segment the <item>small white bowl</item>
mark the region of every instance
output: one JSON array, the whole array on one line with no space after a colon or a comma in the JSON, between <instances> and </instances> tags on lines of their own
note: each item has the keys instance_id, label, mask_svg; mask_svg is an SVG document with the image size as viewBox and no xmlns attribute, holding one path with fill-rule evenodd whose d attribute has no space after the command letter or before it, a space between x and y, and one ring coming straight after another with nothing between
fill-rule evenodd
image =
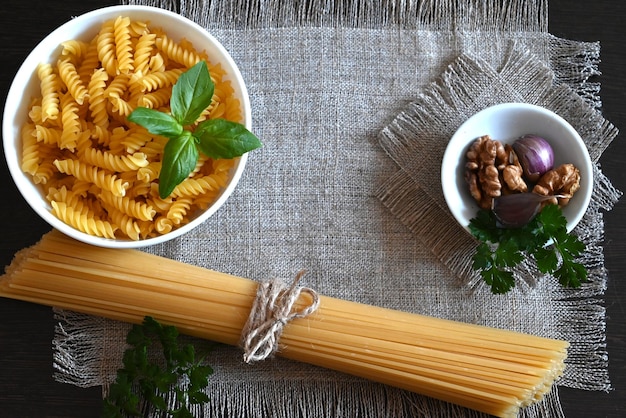
<instances>
[{"instance_id":1,"label":"small white bowl","mask_svg":"<svg viewBox=\"0 0 626 418\"><path fill-rule=\"evenodd\" d=\"M580 171L580 187L568 204L563 209L563 213L567 220L567 230L570 231L579 223L586 211L590 201L593 189L593 167L587 148L577 131L565 120L557 114L539 106L521 103L505 103L486 108L471 117L459 127L450 140L442 159L441 176L443 193L449 209L461 226L468 230L470 220L476 216L479 206L470 194L464 175L467 149L479 136L487 135L504 143L511 143L525 134L533 134L545 138L554 150L554 167L564 163L573 163Z\"/></svg>"},{"instance_id":2,"label":"small white bowl","mask_svg":"<svg viewBox=\"0 0 626 418\"><path fill-rule=\"evenodd\" d=\"M17 72L8 92L4 110L2 131L4 151L9 170L17 187L33 210L53 227L70 236L86 243L109 248L136 248L160 243L181 236L205 221L219 209L232 193L242 174L247 158L247 154L240 157L231 173L230 181L214 204L205 211L196 215L189 223L160 236L137 241L122 239L107 239L94 236L81 232L62 222L51 213L51 208L42 191L20 167L21 155L21 147L20 130L28 118L28 108L32 97L40 94L36 70L40 62L55 62L60 53L62 42L73 39L78 39L88 41L94 37L104 22L122 16L127 16L134 20L148 21L150 26L162 28L175 41L185 38L191 42L198 51L206 51L211 60L221 64L235 91L234 96L239 99L243 119L241 123L251 130L251 115L250 102L245 84L238 68L232 58L223 46L201 26L179 15L160 8L145 6L113 6L98 9L76 17L57 28L42 40L27 57Z\"/></svg>"}]
</instances>

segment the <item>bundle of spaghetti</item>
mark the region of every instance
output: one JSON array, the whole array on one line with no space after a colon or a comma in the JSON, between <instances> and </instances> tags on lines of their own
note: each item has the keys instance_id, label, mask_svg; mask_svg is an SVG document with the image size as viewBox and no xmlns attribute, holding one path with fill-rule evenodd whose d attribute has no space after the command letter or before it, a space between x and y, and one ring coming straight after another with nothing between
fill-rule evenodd
<instances>
[{"instance_id":1,"label":"bundle of spaghetti","mask_svg":"<svg viewBox=\"0 0 626 418\"><path fill-rule=\"evenodd\" d=\"M319 296L319 308L308 317L295 319L287 324L280 338L280 348L277 355L355 375L501 417L515 417L521 408L540 400L562 373L568 346L567 342L506 330L413 314L324 296ZM81 243L52 230L31 247L19 251L0 279L0 296L42 304L138 324L148 315L178 328L182 333L237 346L257 294L258 282L194 266L137 250L100 248ZM302 294L297 306L307 306L310 296Z\"/></svg>"}]
</instances>

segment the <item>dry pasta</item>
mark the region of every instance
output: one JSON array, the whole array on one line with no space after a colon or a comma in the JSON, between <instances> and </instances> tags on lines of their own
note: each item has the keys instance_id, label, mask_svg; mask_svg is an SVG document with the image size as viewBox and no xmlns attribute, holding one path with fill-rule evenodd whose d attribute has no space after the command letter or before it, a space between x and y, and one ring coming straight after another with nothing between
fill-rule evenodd
<instances>
[{"instance_id":1,"label":"dry pasta","mask_svg":"<svg viewBox=\"0 0 626 418\"><path fill-rule=\"evenodd\" d=\"M441 319L321 296L319 307L312 315L289 322L281 335L278 355L351 374L443 400L499 417L516 417L520 409L540 400L562 373L568 346L567 342L505 330ZM134 250L115 250L86 245L54 231L45 235L39 243L18 253L0 280L0 296L34 302L125 321L139 323L147 315L177 327L184 333L238 346L244 325L253 305L258 285L255 281L209 270ZM296 303L299 311L310 299L306 295ZM173 224L165 221L154 226L165 229ZM145 269L151 265L159 265L158 269Z\"/></svg>"},{"instance_id":2,"label":"dry pasta","mask_svg":"<svg viewBox=\"0 0 626 418\"><path fill-rule=\"evenodd\" d=\"M109 238L139 240L166 233L189 222L196 213L207 208L217 197L227 182L236 160L216 160L202 158L186 183L169 199L158 198L158 177L161 170L161 159L166 138L150 134L145 128L128 122L127 116L138 106L168 111L172 88L182 73L200 60L206 60L215 88L214 98L199 120L218 116L236 122L242 122L240 104L222 67L217 63L212 63L204 51L198 51L185 39L177 41L167 36L164 31L145 22L121 16L103 23L95 36L87 40L68 40L61 43L61 51L54 64L41 63L36 70L41 94L32 100L28 113L28 120L21 130L22 150L21 168L41 187L51 206L51 212L72 227L89 234Z\"/></svg>"},{"instance_id":3,"label":"dry pasta","mask_svg":"<svg viewBox=\"0 0 626 418\"><path fill-rule=\"evenodd\" d=\"M49 119L53 120L57 118L60 111L59 108L59 95L60 87L58 83L57 76L53 69L52 65L45 63L43 63L38 66L37 74L40 82L42 98L41 111L41 120L45 121Z\"/></svg>"},{"instance_id":4,"label":"dry pasta","mask_svg":"<svg viewBox=\"0 0 626 418\"><path fill-rule=\"evenodd\" d=\"M59 60L57 67L61 79L74 99L79 105L83 104L88 94L87 88L83 84L75 66L70 60Z\"/></svg>"},{"instance_id":5,"label":"dry pasta","mask_svg":"<svg viewBox=\"0 0 626 418\"><path fill-rule=\"evenodd\" d=\"M108 129L109 121L107 106L107 102L104 93L106 87L106 83L109 77L105 70L100 68L93 72L90 78L88 86L88 90L89 110L93 124L100 129L100 136Z\"/></svg>"},{"instance_id":6,"label":"dry pasta","mask_svg":"<svg viewBox=\"0 0 626 418\"><path fill-rule=\"evenodd\" d=\"M72 151L76 148L79 135L81 131L81 125L80 121L79 108L77 103L68 92L61 97L62 131L60 139L59 146L62 149L67 149Z\"/></svg>"},{"instance_id":7,"label":"dry pasta","mask_svg":"<svg viewBox=\"0 0 626 418\"><path fill-rule=\"evenodd\" d=\"M130 18L120 16L114 21L114 26L115 51L118 62L117 71L126 74L130 73L133 69L133 52L130 27Z\"/></svg>"}]
</instances>

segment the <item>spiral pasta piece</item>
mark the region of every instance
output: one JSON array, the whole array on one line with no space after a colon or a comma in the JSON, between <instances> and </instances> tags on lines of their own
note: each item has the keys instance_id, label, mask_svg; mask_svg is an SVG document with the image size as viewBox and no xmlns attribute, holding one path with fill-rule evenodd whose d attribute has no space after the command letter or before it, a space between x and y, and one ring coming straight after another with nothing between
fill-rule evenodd
<instances>
[{"instance_id":1,"label":"spiral pasta piece","mask_svg":"<svg viewBox=\"0 0 626 418\"><path fill-rule=\"evenodd\" d=\"M171 96L172 92L172 87L170 86L153 91L142 96L138 103L141 106L148 108L154 109L158 109L167 105Z\"/></svg>"},{"instance_id":2,"label":"spiral pasta piece","mask_svg":"<svg viewBox=\"0 0 626 418\"><path fill-rule=\"evenodd\" d=\"M118 64L116 72L127 74L131 72L134 67L130 28L130 18L120 16L115 19L113 26L116 56Z\"/></svg>"},{"instance_id":3,"label":"spiral pasta piece","mask_svg":"<svg viewBox=\"0 0 626 418\"><path fill-rule=\"evenodd\" d=\"M114 97L110 99L112 106L112 111L124 117L128 117L135 107L134 105L120 97Z\"/></svg>"},{"instance_id":4,"label":"spiral pasta piece","mask_svg":"<svg viewBox=\"0 0 626 418\"><path fill-rule=\"evenodd\" d=\"M107 131L109 124L109 118L107 108L107 100L104 93L109 76L103 68L98 68L92 74L88 86L88 91L89 109L92 122L103 131Z\"/></svg>"},{"instance_id":5,"label":"spiral pasta piece","mask_svg":"<svg viewBox=\"0 0 626 418\"><path fill-rule=\"evenodd\" d=\"M171 220L173 225L178 226L185 222L186 216L188 212L192 206L193 199L189 197L183 197L175 200L172 204L166 214L166 217Z\"/></svg>"},{"instance_id":6,"label":"spiral pasta piece","mask_svg":"<svg viewBox=\"0 0 626 418\"><path fill-rule=\"evenodd\" d=\"M21 169L25 172L34 175L37 171L40 162L39 151L40 148L37 139L33 134L35 127L27 124L23 126L21 130L22 154Z\"/></svg>"},{"instance_id":7,"label":"spiral pasta piece","mask_svg":"<svg viewBox=\"0 0 626 418\"><path fill-rule=\"evenodd\" d=\"M152 140L152 136L149 132L144 129L140 129L133 127L128 130L124 130L122 135L121 135L114 140L121 145L120 149L127 153L133 153L138 151L146 144Z\"/></svg>"},{"instance_id":8,"label":"spiral pasta piece","mask_svg":"<svg viewBox=\"0 0 626 418\"><path fill-rule=\"evenodd\" d=\"M160 72L156 72L148 74L139 79L139 83L148 91L156 90L160 88L173 86L184 71L183 69L177 68L176 69L168 70Z\"/></svg>"},{"instance_id":9,"label":"spiral pasta piece","mask_svg":"<svg viewBox=\"0 0 626 418\"><path fill-rule=\"evenodd\" d=\"M116 207L109 206L105 203L104 205L111 219L112 224L118 227L117 232L121 233L131 240L138 240L141 238L140 235L141 229L134 219L123 213L115 208Z\"/></svg>"},{"instance_id":10,"label":"spiral pasta piece","mask_svg":"<svg viewBox=\"0 0 626 418\"><path fill-rule=\"evenodd\" d=\"M84 213L75 210L70 206L63 202L52 201L51 204L53 214L67 224L81 231L90 235L106 238L113 239L115 238L115 230L118 229L109 222L98 219L92 214L88 212Z\"/></svg>"},{"instance_id":11,"label":"spiral pasta piece","mask_svg":"<svg viewBox=\"0 0 626 418\"><path fill-rule=\"evenodd\" d=\"M62 130L55 128L51 128L41 125L35 125L35 129L33 133L35 138L37 142L41 142L45 144L60 144L62 134Z\"/></svg>"},{"instance_id":12,"label":"spiral pasta piece","mask_svg":"<svg viewBox=\"0 0 626 418\"><path fill-rule=\"evenodd\" d=\"M93 184L89 182L77 179L74 179L71 185L71 190L74 194L82 197L86 197L90 193L93 188Z\"/></svg>"},{"instance_id":13,"label":"spiral pasta piece","mask_svg":"<svg viewBox=\"0 0 626 418\"><path fill-rule=\"evenodd\" d=\"M78 40L68 40L61 43L62 48L61 55L62 58L71 60L75 64L80 61L82 57L86 55L87 51L89 48L89 43Z\"/></svg>"},{"instance_id":14,"label":"spiral pasta piece","mask_svg":"<svg viewBox=\"0 0 626 418\"><path fill-rule=\"evenodd\" d=\"M174 225L171 219L169 219L165 216L160 216L155 220L154 225L156 231L161 234L165 234L170 232L174 229Z\"/></svg>"},{"instance_id":15,"label":"spiral pasta piece","mask_svg":"<svg viewBox=\"0 0 626 418\"><path fill-rule=\"evenodd\" d=\"M103 24L101 29L97 38L97 45L98 57L103 67L110 76L114 76L118 74L117 65L115 39L115 30L113 21L108 21Z\"/></svg>"},{"instance_id":16,"label":"spiral pasta piece","mask_svg":"<svg viewBox=\"0 0 626 418\"><path fill-rule=\"evenodd\" d=\"M36 124L42 124L44 123L42 115L42 110L41 105L39 105L33 104L28 113L28 117L30 121Z\"/></svg>"},{"instance_id":17,"label":"spiral pasta piece","mask_svg":"<svg viewBox=\"0 0 626 418\"><path fill-rule=\"evenodd\" d=\"M64 160L55 160L54 164L61 173L69 174L83 181L88 181L105 190L107 190L118 196L124 196L129 184L118 178L116 175L108 174L94 166L72 159L66 159Z\"/></svg>"},{"instance_id":18,"label":"spiral pasta piece","mask_svg":"<svg viewBox=\"0 0 626 418\"><path fill-rule=\"evenodd\" d=\"M153 53L155 46L156 34L147 32L143 32L140 36L135 46L134 59L134 63L135 67L134 70L136 74L143 75L147 74L149 71L150 59Z\"/></svg>"},{"instance_id":19,"label":"spiral pasta piece","mask_svg":"<svg viewBox=\"0 0 626 418\"><path fill-rule=\"evenodd\" d=\"M166 69L166 64L163 55L158 52L155 55L150 58L149 65L149 72L154 72L165 71Z\"/></svg>"},{"instance_id":20,"label":"spiral pasta piece","mask_svg":"<svg viewBox=\"0 0 626 418\"><path fill-rule=\"evenodd\" d=\"M152 221L157 212L153 207L146 203L134 200L125 196L117 196L104 190L98 197L105 203L128 216L144 221Z\"/></svg>"},{"instance_id":21,"label":"spiral pasta piece","mask_svg":"<svg viewBox=\"0 0 626 418\"><path fill-rule=\"evenodd\" d=\"M66 185L58 185L61 187L51 187L48 189L48 193L46 197L50 202L61 202L72 208L76 214L81 214L90 215L94 217L100 217L104 213L100 206L96 205L93 200L84 197L73 189L69 189Z\"/></svg>"},{"instance_id":22,"label":"spiral pasta piece","mask_svg":"<svg viewBox=\"0 0 626 418\"><path fill-rule=\"evenodd\" d=\"M202 59L200 55L192 49L184 47L174 41L166 35L164 34L156 38L156 46L161 51L170 59L188 68L190 68Z\"/></svg>"},{"instance_id":23,"label":"spiral pasta piece","mask_svg":"<svg viewBox=\"0 0 626 418\"><path fill-rule=\"evenodd\" d=\"M151 32L147 22L145 21L132 19L129 26L130 33L132 37L139 37L147 33Z\"/></svg>"},{"instance_id":24,"label":"spiral pasta piece","mask_svg":"<svg viewBox=\"0 0 626 418\"><path fill-rule=\"evenodd\" d=\"M68 59L63 60L58 60L57 65L58 71L61 79L74 99L79 105L83 104L88 93L88 91L81 79L74 64Z\"/></svg>"},{"instance_id":25,"label":"spiral pasta piece","mask_svg":"<svg viewBox=\"0 0 626 418\"><path fill-rule=\"evenodd\" d=\"M85 52L84 57L77 67L77 71L83 83L88 84L92 74L99 66L100 63L99 58L98 41L97 43L98 37L96 36L89 44Z\"/></svg>"},{"instance_id":26,"label":"spiral pasta piece","mask_svg":"<svg viewBox=\"0 0 626 418\"><path fill-rule=\"evenodd\" d=\"M139 152L129 155L115 155L110 152L101 150L96 148L91 147L82 151L81 156L85 162L94 166L115 172L120 172L135 171L142 167L146 167L149 163L145 154ZM133 173L132 177L136 177L134 173Z\"/></svg>"},{"instance_id":27,"label":"spiral pasta piece","mask_svg":"<svg viewBox=\"0 0 626 418\"><path fill-rule=\"evenodd\" d=\"M124 97L125 94L129 87L130 78L128 74L119 74L113 78L111 82L104 91L104 95L107 99Z\"/></svg>"},{"instance_id":28,"label":"spiral pasta piece","mask_svg":"<svg viewBox=\"0 0 626 418\"><path fill-rule=\"evenodd\" d=\"M144 153L150 158L154 157L155 158L162 154L166 141L162 137L154 136L151 141L146 142L138 151Z\"/></svg>"},{"instance_id":29,"label":"spiral pasta piece","mask_svg":"<svg viewBox=\"0 0 626 418\"><path fill-rule=\"evenodd\" d=\"M144 183L149 183L157 179L158 179L160 173L161 167L161 162L150 162L147 166L139 168L137 171L137 180L138 180Z\"/></svg>"},{"instance_id":30,"label":"spiral pasta piece","mask_svg":"<svg viewBox=\"0 0 626 418\"><path fill-rule=\"evenodd\" d=\"M123 143L124 138L128 135L126 127L122 126L118 126L108 131L107 143L105 145L107 149L113 153L121 155L125 153L125 147Z\"/></svg>"},{"instance_id":31,"label":"spiral pasta piece","mask_svg":"<svg viewBox=\"0 0 626 418\"><path fill-rule=\"evenodd\" d=\"M214 175L208 175L197 178L187 178L177 186L176 186L171 195L174 197L197 196L209 192L218 190L225 185Z\"/></svg>"},{"instance_id":32,"label":"spiral pasta piece","mask_svg":"<svg viewBox=\"0 0 626 418\"><path fill-rule=\"evenodd\" d=\"M37 143L36 147L37 149L35 153L33 153L29 146L24 150L23 161L24 165L22 167L23 171L27 172L32 175L33 181L36 184L46 185L52 181L57 171L52 163L60 154L57 144L47 144ZM24 138L23 144L27 145L29 142L29 138ZM32 133L28 134L32 137Z\"/></svg>"},{"instance_id":33,"label":"spiral pasta piece","mask_svg":"<svg viewBox=\"0 0 626 418\"><path fill-rule=\"evenodd\" d=\"M60 100L59 95L60 87L55 73L51 64L43 63L37 66L37 74L40 81L40 88L42 96L41 111L41 118L43 122L49 119L55 120L60 112Z\"/></svg>"},{"instance_id":34,"label":"spiral pasta piece","mask_svg":"<svg viewBox=\"0 0 626 418\"><path fill-rule=\"evenodd\" d=\"M62 121L62 131L59 146L62 149L75 150L76 148L81 130L81 124L78 112L79 110L78 104L70 94L67 93L61 97Z\"/></svg>"},{"instance_id":35,"label":"spiral pasta piece","mask_svg":"<svg viewBox=\"0 0 626 418\"><path fill-rule=\"evenodd\" d=\"M56 170L51 160L43 160L38 166L36 171L33 175L33 182L36 184L48 184L55 174Z\"/></svg>"},{"instance_id":36,"label":"spiral pasta piece","mask_svg":"<svg viewBox=\"0 0 626 418\"><path fill-rule=\"evenodd\" d=\"M150 194L151 183L135 182L130 185L132 186L126 191L126 196L133 200L137 202L145 202L145 204L150 205L147 199Z\"/></svg>"}]
</instances>

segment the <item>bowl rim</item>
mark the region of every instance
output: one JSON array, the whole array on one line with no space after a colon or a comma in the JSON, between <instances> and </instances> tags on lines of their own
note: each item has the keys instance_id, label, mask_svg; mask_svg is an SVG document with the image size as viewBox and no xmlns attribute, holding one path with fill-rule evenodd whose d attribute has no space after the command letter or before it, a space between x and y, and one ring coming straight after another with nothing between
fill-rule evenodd
<instances>
[{"instance_id":1,"label":"bowl rim","mask_svg":"<svg viewBox=\"0 0 626 418\"><path fill-rule=\"evenodd\" d=\"M21 150L17 149L21 140L16 133L14 119L22 105L25 86L29 85L38 64L49 59L40 57L45 50L46 55L57 56L49 51L58 49L61 41L54 41L63 38L62 34L68 31L78 33L72 39L93 30L93 26L119 15L139 15L146 14L145 20L161 19L172 20L173 24L187 25L207 41L205 48L215 50L219 55L219 61L227 69L226 74L239 91L243 123L247 129L251 131L252 122L250 98L242 74L231 55L217 38L197 23L177 13L157 7L144 5L113 5L92 10L71 18L49 33L37 43L25 58L14 75L8 90L3 111L2 131L3 137L3 151L10 175L16 187L29 206L45 221L51 226L69 236L85 243L108 248L139 248L159 244L173 239L185 234L205 221L221 207L233 192L242 176L248 157L247 153L238 158L229 182L218 198L210 207L188 223L165 234L139 240L103 238L85 233L65 223L53 215L47 206L41 204L42 196L36 198L25 190L29 188L33 188L34 184L21 169L20 158ZM79 30L74 28L88 22L92 23ZM20 104L10 108L11 103Z\"/></svg>"},{"instance_id":2,"label":"bowl rim","mask_svg":"<svg viewBox=\"0 0 626 418\"><path fill-rule=\"evenodd\" d=\"M593 164L586 145L579 133L570 123L557 113L542 106L523 102L506 102L489 106L473 114L458 127L450 138L443 155L440 169L441 185L445 201L451 213L459 224L467 231L471 233L469 226L469 218L462 216L458 210L452 209L458 201L452 196L458 196L460 191L452 190L444 184L446 178L449 174L450 167L456 166L459 162L459 156L463 156L470 141L463 132L478 119L490 114L494 114L504 110L524 110L534 112L544 117L555 120L571 137L578 145L583 155L584 169L588 175L586 179L588 186L582 191L576 192L583 194L581 198L582 203L580 209L572 216L567 216L567 231L571 232L580 222L588 209L593 192L594 184L593 171Z\"/></svg>"}]
</instances>

